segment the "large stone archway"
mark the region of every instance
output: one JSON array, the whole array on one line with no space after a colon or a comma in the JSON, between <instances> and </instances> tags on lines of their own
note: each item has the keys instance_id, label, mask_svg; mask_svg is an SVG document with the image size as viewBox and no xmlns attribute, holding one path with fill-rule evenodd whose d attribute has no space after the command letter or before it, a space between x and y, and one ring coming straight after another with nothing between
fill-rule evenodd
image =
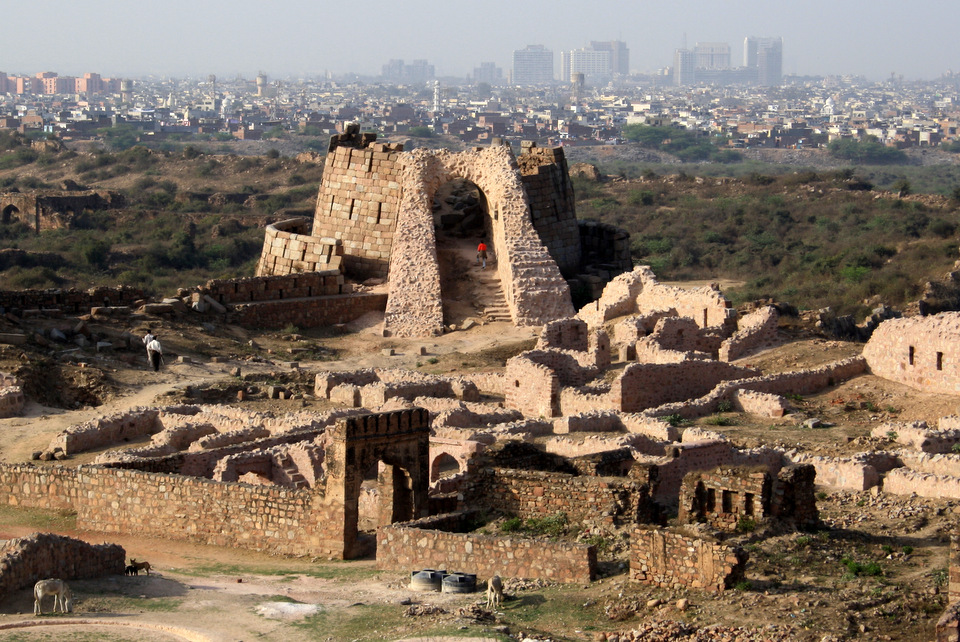
<instances>
[{"instance_id":1,"label":"large stone archway","mask_svg":"<svg viewBox=\"0 0 960 642\"><path fill-rule=\"evenodd\" d=\"M529 205L515 158L509 146L494 146L465 152L419 150L400 155L397 160L399 182L402 188L389 267L390 291L384 323L384 332L398 336L423 336L443 333L443 317L440 279L436 251L436 239L431 208L437 189L446 182L458 178L473 182L486 196L491 234L490 243L497 258L497 270L514 323L518 325L537 325L574 314L568 286L532 224Z\"/></svg>"}]
</instances>

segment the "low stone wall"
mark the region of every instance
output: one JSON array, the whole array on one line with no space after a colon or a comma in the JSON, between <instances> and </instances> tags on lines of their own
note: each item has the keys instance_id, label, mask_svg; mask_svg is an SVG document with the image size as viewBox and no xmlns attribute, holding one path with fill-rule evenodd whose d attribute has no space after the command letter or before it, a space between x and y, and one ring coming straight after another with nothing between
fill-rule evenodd
<instances>
[{"instance_id":1,"label":"low stone wall","mask_svg":"<svg viewBox=\"0 0 960 642\"><path fill-rule=\"evenodd\" d=\"M125 286L111 287L97 287L86 290L66 289L26 290L0 290L0 309L21 316L25 310L50 310L72 315L89 314L92 307L131 306L136 302L145 298L144 290Z\"/></svg>"},{"instance_id":2,"label":"low stone wall","mask_svg":"<svg viewBox=\"0 0 960 642\"><path fill-rule=\"evenodd\" d=\"M508 538L468 533L448 532L462 526L466 518L462 513L427 518L411 522L380 527L377 532L377 569L411 571L426 568L441 568L476 574L480 578L488 578L494 575L528 579L543 579L563 583L588 584L596 574L596 547L570 543Z\"/></svg>"},{"instance_id":3,"label":"low stone wall","mask_svg":"<svg viewBox=\"0 0 960 642\"><path fill-rule=\"evenodd\" d=\"M333 296L342 294L344 279L342 273L336 268L327 270L283 275L211 280L197 289L199 294L208 296L223 305L325 296Z\"/></svg>"},{"instance_id":4,"label":"low stone wall","mask_svg":"<svg viewBox=\"0 0 960 642\"><path fill-rule=\"evenodd\" d=\"M4 387L0 387L0 418L11 417L19 415L22 411L25 404L25 398L22 389L18 386L8 386Z\"/></svg>"},{"instance_id":5,"label":"low stone wall","mask_svg":"<svg viewBox=\"0 0 960 642\"><path fill-rule=\"evenodd\" d=\"M722 381L737 380L758 375L757 371L714 361L688 361L683 363L663 364L647 364L637 363L628 365L620 377L611 384L610 399L615 409L627 412L636 412L668 403L696 398L707 393Z\"/></svg>"},{"instance_id":6,"label":"low stone wall","mask_svg":"<svg viewBox=\"0 0 960 642\"><path fill-rule=\"evenodd\" d=\"M960 478L960 455L950 454L931 454L900 451L897 456L906 468L919 473L926 473Z\"/></svg>"},{"instance_id":7,"label":"low stone wall","mask_svg":"<svg viewBox=\"0 0 960 642\"><path fill-rule=\"evenodd\" d=\"M129 411L95 419L66 429L51 440L47 450L52 452L60 448L67 454L74 454L118 444L124 441L138 440L159 432L164 428L159 419L160 414L158 410L140 407Z\"/></svg>"},{"instance_id":8,"label":"low stone wall","mask_svg":"<svg viewBox=\"0 0 960 642\"><path fill-rule=\"evenodd\" d=\"M881 475L873 465L861 458L854 457L845 459L814 456L798 454L790 458L796 463L809 463L815 467L817 483L821 485L856 491L863 491L879 484Z\"/></svg>"},{"instance_id":9,"label":"low stone wall","mask_svg":"<svg viewBox=\"0 0 960 642\"><path fill-rule=\"evenodd\" d=\"M953 452L953 448L956 444L960 444L960 429L938 430L933 430L928 427L926 421L908 423L898 422L888 422L874 428L871 432L872 437L892 440L925 453L936 453L943 454ZM945 424L941 419L941 425Z\"/></svg>"},{"instance_id":10,"label":"low stone wall","mask_svg":"<svg viewBox=\"0 0 960 642\"><path fill-rule=\"evenodd\" d=\"M563 513L570 522L587 526L608 526L652 521L656 512L648 485L618 477L591 477L552 472L494 468L479 471L477 476L462 488L464 506L509 514L524 518L543 518Z\"/></svg>"},{"instance_id":11,"label":"low stone wall","mask_svg":"<svg viewBox=\"0 0 960 642\"><path fill-rule=\"evenodd\" d=\"M687 588L721 592L743 579L748 554L740 547L730 547L699 537L676 531L645 527L639 527L632 535L630 555L630 580L673 590L681 590Z\"/></svg>"},{"instance_id":12,"label":"low stone wall","mask_svg":"<svg viewBox=\"0 0 960 642\"><path fill-rule=\"evenodd\" d=\"M227 315L228 322L250 327L277 329L292 325L301 328L312 328L347 323L369 312L382 312L386 306L387 294L361 293L335 296L322 296L306 299L266 301L234 305Z\"/></svg>"},{"instance_id":13,"label":"low stone wall","mask_svg":"<svg viewBox=\"0 0 960 642\"><path fill-rule=\"evenodd\" d=\"M343 271L342 261L343 251L342 242L338 239L310 235L313 224L312 219L302 218L294 218L272 224L266 227L263 249L256 270L256 276L288 275L294 273L305 273L329 270Z\"/></svg>"},{"instance_id":14,"label":"low stone wall","mask_svg":"<svg viewBox=\"0 0 960 642\"><path fill-rule=\"evenodd\" d=\"M276 487L212 482L206 479L100 467L44 468L27 465L0 465L0 503L15 506L77 511L77 528L109 533L120 533L171 539L187 539L212 545L245 548L281 554L342 557L344 553L342 530L342 508L329 506L318 491L301 491Z\"/></svg>"},{"instance_id":15,"label":"low stone wall","mask_svg":"<svg viewBox=\"0 0 960 642\"><path fill-rule=\"evenodd\" d=\"M750 352L774 345L777 341L777 333L779 314L774 306L765 306L739 319L738 331L732 336L724 341L720 346L719 357L720 361L732 361Z\"/></svg>"},{"instance_id":16,"label":"low stone wall","mask_svg":"<svg viewBox=\"0 0 960 642\"><path fill-rule=\"evenodd\" d=\"M917 472L903 468L899 468L890 471L884 476L883 487L884 492L897 495L908 495L915 494L920 497L943 498L953 498L960 497L960 477Z\"/></svg>"},{"instance_id":17,"label":"low stone wall","mask_svg":"<svg viewBox=\"0 0 960 642\"><path fill-rule=\"evenodd\" d=\"M15 592L32 586L41 579L56 578L67 580L93 578L124 573L126 552L121 546L114 544L92 545L80 540L50 533L35 533L29 536L10 540L5 543L0 552L0 600Z\"/></svg>"}]
</instances>

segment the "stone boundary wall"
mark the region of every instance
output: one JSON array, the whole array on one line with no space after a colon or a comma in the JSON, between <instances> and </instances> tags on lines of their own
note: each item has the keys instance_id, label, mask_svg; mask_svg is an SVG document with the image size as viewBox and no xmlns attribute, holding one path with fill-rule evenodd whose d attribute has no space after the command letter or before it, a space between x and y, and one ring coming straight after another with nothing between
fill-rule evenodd
<instances>
[{"instance_id":1,"label":"stone boundary wall","mask_svg":"<svg viewBox=\"0 0 960 642\"><path fill-rule=\"evenodd\" d=\"M278 276L261 276L232 279L214 279L196 289L202 295L207 295L223 305L341 295L343 291L344 277L338 269L326 269L328 270L289 274Z\"/></svg>"},{"instance_id":2,"label":"stone boundary wall","mask_svg":"<svg viewBox=\"0 0 960 642\"><path fill-rule=\"evenodd\" d=\"M919 497L942 498L953 498L960 497L960 477L934 474L914 471L903 468L898 468L888 472L885 476L883 482L883 488L884 492L896 495L910 495L914 493Z\"/></svg>"},{"instance_id":3,"label":"stone boundary wall","mask_svg":"<svg viewBox=\"0 0 960 642\"><path fill-rule=\"evenodd\" d=\"M639 527L633 532L631 540L629 576L631 580L672 590L693 589L702 589L714 592L722 592L744 578L747 552L738 547L732 547L678 531Z\"/></svg>"},{"instance_id":4,"label":"stone boundary wall","mask_svg":"<svg viewBox=\"0 0 960 642\"><path fill-rule=\"evenodd\" d=\"M651 499L649 486L626 478L577 476L553 472L493 468L478 471L477 477L463 486L463 506L513 515L523 518L542 518L564 513L571 523L587 526L608 526L652 521L656 511Z\"/></svg>"},{"instance_id":5,"label":"stone boundary wall","mask_svg":"<svg viewBox=\"0 0 960 642\"><path fill-rule=\"evenodd\" d=\"M17 386L0 387L0 418L4 418L18 416L22 411L25 404L25 397L21 387Z\"/></svg>"},{"instance_id":6,"label":"stone boundary wall","mask_svg":"<svg viewBox=\"0 0 960 642\"><path fill-rule=\"evenodd\" d=\"M264 245L255 273L257 277L326 271L331 270L343 271L342 259L343 255L342 243L337 239L312 236L310 232L313 224L312 219L296 218L270 224L266 227Z\"/></svg>"},{"instance_id":7,"label":"stone boundary wall","mask_svg":"<svg viewBox=\"0 0 960 642\"><path fill-rule=\"evenodd\" d=\"M106 575L118 575L124 573L126 552L121 546L114 544L92 545L81 540L50 533L34 533L25 537L8 540L0 550L0 600L17 591L32 587L39 579L56 578L67 580L96 578Z\"/></svg>"},{"instance_id":8,"label":"stone boundary wall","mask_svg":"<svg viewBox=\"0 0 960 642\"><path fill-rule=\"evenodd\" d=\"M0 503L14 506L76 511L78 529L172 539L183 539L218 546L237 547L279 554L343 557L344 540L337 530L342 524L342 508L328 505L320 492L234 483L220 483L200 478L90 466L75 469L59 467L43 468L27 465L0 464Z\"/></svg>"},{"instance_id":9,"label":"stone boundary wall","mask_svg":"<svg viewBox=\"0 0 960 642\"><path fill-rule=\"evenodd\" d=\"M441 568L476 574L480 580L496 575L527 579L542 579L563 583L588 584L596 575L596 547L578 544L527 539L519 539L448 531L460 529L469 518L463 514L447 514L404 523L379 527L377 531L377 569L409 572L424 568Z\"/></svg>"},{"instance_id":10,"label":"stone boundary wall","mask_svg":"<svg viewBox=\"0 0 960 642\"><path fill-rule=\"evenodd\" d=\"M548 438L544 444L546 452L560 455L568 458L572 458L625 448L645 455L656 456L664 456L666 449L666 443L654 441L643 435L632 435L628 434L615 437L595 435L587 436L576 440L560 436Z\"/></svg>"},{"instance_id":11,"label":"stone boundary wall","mask_svg":"<svg viewBox=\"0 0 960 642\"><path fill-rule=\"evenodd\" d=\"M873 374L923 391L955 395L960 393L960 319L960 312L944 312L932 316L888 319L880 323L865 346L862 354Z\"/></svg>"},{"instance_id":12,"label":"stone boundary wall","mask_svg":"<svg viewBox=\"0 0 960 642\"><path fill-rule=\"evenodd\" d=\"M353 406L375 407L384 404L387 400L398 397L412 401L418 397L455 398L465 402L479 402L479 391L473 381L464 377L448 377L440 375L430 375L409 370L375 368L350 371L323 371L316 374L314 382L314 392L316 396Z\"/></svg>"},{"instance_id":13,"label":"stone boundary wall","mask_svg":"<svg viewBox=\"0 0 960 642\"><path fill-rule=\"evenodd\" d=\"M311 328L348 323L369 312L382 312L386 307L388 295L375 293L361 293L317 297L306 299L268 301L244 304L235 304L227 316L228 321L246 327L278 329L291 325L301 328Z\"/></svg>"},{"instance_id":14,"label":"stone boundary wall","mask_svg":"<svg viewBox=\"0 0 960 642\"><path fill-rule=\"evenodd\" d=\"M765 306L741 318L738 323L738 329L736 333L721 344L718 359L727 362L735 360L748 353L775 345L778 340L777 331L779 318L779 314L774 306Z\"/></svg>"},{"instance_id":15,"label":"stone boundary wall","mask_svg":"<svg viewBox=\"0 0 960 642\"><path fill-rule=\"evenodd\" d=\"M506 377L503 373L497 372L492 372L488 373L484 372L466 373L462 375L464 379L472 381L476 385L479 390L488 393L500 395L504 394Z\"/></svg>"},{"instance_id":16,"label":"stone boundary wall","mask_svg":"<svg viewBox=\"0 0 960 642\"><path fill-rule=\"evenodd\" d=\"M609 397L614 409L626 412L637 412L669 403L696 398L707 393L722 381L739 380L758 374L756 370L715 361L690 361L676 364L652 364L634 363L627 366L621 375L612 383Z\"/></svg>"},{"instance_id":17,"label":"stone boundary wall","mask_svg":"<svg viewBox=\"0 0 960 642\"><path fill-rule=\"evenodd\" d=\"M143 289L124 286L116 287L97 287L86 290L66 289L26 290L0 290L0 309L21 316L28 310L44 310L73 315L89 314L93 307L130 306L145 298Z\"/></svg>"}]
</instances>

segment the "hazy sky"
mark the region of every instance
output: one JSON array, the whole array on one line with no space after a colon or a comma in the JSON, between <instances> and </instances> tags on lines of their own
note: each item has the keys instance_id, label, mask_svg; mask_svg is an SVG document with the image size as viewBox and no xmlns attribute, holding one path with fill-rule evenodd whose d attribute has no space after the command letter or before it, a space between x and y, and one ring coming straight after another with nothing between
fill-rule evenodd
<instances>
[{"instance_id":1,"label":"hazy sky","mask_svg":"<svg viewBox=\"0 0 960 642\"><path fill-rule=\"evenodd\" d=\"M956 0L671 0L589 0L577 2L530 0L372 0L338 3L322 0L277 3L260 0L136 2L132 0L36 0L3 3L0 71L27 74L48 70L75 76L91 70L108 77L157 75L186 76L219 75L253 77L261 70L274 77L348 72L376 75L390 58L430 60L439 75L465 76L482 61L495 61L507 74L512 63L512 50L539 43L554 51L557 65L560 51L587 46L591 40L624 40L629 48L631 70L650 71L672 64L672 52L684 42L730 42L733 65L742 64L742 43L745 35L784 37L783 73L824 75L851 73L881 80L893 71L910 79L934 78L951 69L960 71L960 3Z\"/></svg>"}]
</instances>

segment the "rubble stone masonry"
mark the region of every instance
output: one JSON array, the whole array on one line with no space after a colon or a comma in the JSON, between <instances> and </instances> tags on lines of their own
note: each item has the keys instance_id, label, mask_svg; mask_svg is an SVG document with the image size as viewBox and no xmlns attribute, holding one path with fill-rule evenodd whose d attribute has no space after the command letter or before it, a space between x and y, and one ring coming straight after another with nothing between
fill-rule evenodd
<instances>
[{"instance_id":1,"label":"rubble stone masonry","mask_svg":"<svg viewBox=\"0 0 960 642\"><path fill-rule=\"evenodd\" d=\"M35 533L30 536L9 540L0 549L0 600L16 591L30 587L39 580L47 578L57 578L67 580L92 578L123 573L125 565L125 551L121 546L113 544L92 545L80 540L50 533Z\"/></svg>"},{"instance_id":2,"label":"rubble stone masonry","mask_svg":"<svg viewBox=\"0 0 960 642\"><path fill-rule=\"evenodd\" d=\"M44 310L57 311L63 314L88 314L93 307L129 306L145 297L143 289L124 286L112 287L97 287L86 290L62 289L0 291L0 309L20 315L26 310Z\"/></svg>"},{"instance_id":3,"label":"rubble stone masonry","mask_svg":"<svg viewBox=\"0 0 960 642\"><path fill-rule=\"evenodd\" d=\"M475 574L482 580L497 574L503 577L550 580L555 582L588 584L596 574L596 547L570 543L493 536L459 532L471 518L470 514L455 513L381 527L377 533L377 568L381 570L400 570L410 572L425 568L436 568Z\"/></svg>"},{"instance_id":4,"label":"rubble stone masonry","mask_svg":"<svg viewBox=\"0 0 960 642\"><path fill-rule=\"evenodd\" d=\"M632 533L630 559L630 580L673 590L690 588L721 592L743 579L748 554L740 547L729 547L707 539L677 531L640 526Z\"/></svg>"}]
</instances>

